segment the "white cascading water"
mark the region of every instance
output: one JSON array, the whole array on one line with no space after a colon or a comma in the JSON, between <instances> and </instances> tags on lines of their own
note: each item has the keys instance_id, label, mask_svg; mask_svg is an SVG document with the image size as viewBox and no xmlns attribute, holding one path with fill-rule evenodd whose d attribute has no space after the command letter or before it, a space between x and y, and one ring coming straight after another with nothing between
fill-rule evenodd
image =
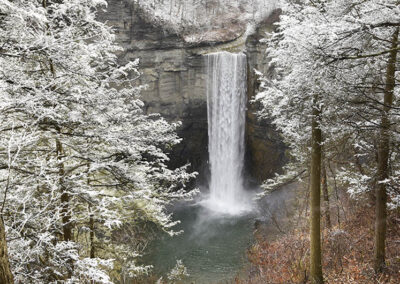
<instances>
[{"instance_id":1,"label":"white cascading water","mask_svg":"<svg viewBox=\"0 0 400 284\"><path fill-rule=\"evenodd\" d=\"M225 52L219 52L212 54L206 55L207 77L208 132L209 140L209 158L211 175L209 187L210 193L208 200L205 201L206 206L214 211L229 214L239 214L249 209L249 204L247 196L243 188L243 172L245 144L244 142L245 130L247 63L245 54L236 54Z\"/></svg>"}]
</instances>

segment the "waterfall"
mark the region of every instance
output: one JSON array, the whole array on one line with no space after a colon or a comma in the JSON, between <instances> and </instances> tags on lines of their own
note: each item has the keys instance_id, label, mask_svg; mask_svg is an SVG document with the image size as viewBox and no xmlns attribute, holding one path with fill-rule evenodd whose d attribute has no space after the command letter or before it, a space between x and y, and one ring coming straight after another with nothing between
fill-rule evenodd
<instances>
[{"instance_id":1,"label":"waterfall","mask_svg":"<svg viewBox=\"0 0 400 284\"><path fill-rule=\"evenodd\" d=\"M247 198L243 188L243 170L245 146L244 140L245 132L246 99L247 63L245 54L234 54L226 52L219 52L212 54L206 55L207 77L207 103L208 115L209 159L211 176L209 186L209 196L206 203L209 208L215 211L231 214L236 214L245 210L249 207Z\"/></svg>"}]
</instances>

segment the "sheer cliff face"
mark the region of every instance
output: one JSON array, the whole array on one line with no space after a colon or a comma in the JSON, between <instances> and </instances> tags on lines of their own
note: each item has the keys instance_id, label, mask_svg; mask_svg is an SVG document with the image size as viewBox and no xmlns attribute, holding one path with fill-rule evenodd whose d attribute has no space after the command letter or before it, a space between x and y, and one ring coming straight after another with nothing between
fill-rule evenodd
<instances>
[{"instance_id":1,"label":"sheer cliff face","mask_svg":"<svg viewBox=\"0 0 400 284\"><path fill-rule=\"evenodd\" d=\"M268 120L261 120L256 116L256 112L262 107L256 103L248 103L246 131L247 143L247 153L246 151L247 163L246 167L251 176L259 182L274 175L274 173L279 172L286 160L285 152L286 148L282 141L280 136L272 126ZM279 20L279 16L281 11L277 9L270 14L264 21L260 22L254 33L247 37L246 44L246 52L248 56L248 64L249 68L248 77L248 98L250 101L258 91L259 85L254 69L259 71L267 75L273 72L269 66L269 60L266 55L266 45L260 43L260 40L273 31L274 26L273 24Z\"/></svg>"},{"instance_id":2,"label":"sheer cliff face","mask_svg":"<svg viewBox=\"0 0 400 284\"><path fill-rule=\"evenodd\" d=\"M231 51L247 49L249 72L248 76L249 96L253 95L257 87L256 77L252 70L255 68L266 71L265 46L260 46L258 39L263 36L265 31L272 27L272 22L278 17L274 13L257 28L255 34L249 37L245 37L240 33L245 33L245 29L234 32L229 28L213 29L213 44L205 39L188 41L185 34L172 31L167 29L149 17L147 11L130 0L108 0L109 4L107 10L101 13L100 17L115 28L118 42L123 46L124 50L119 56L122 63L139 58L142 75L137 84L147 84L147 89L142 92L142 98L146 105L146 112L151 113L159 113L169 121L181 121L182 125L178 133L184 141L171 152L171 166L179 166L190 162L194 170L200 171L200 177L206 177L208 152L207 110L205 62L202 54L223 49ZM249 105L247 117L247 168L251 171L248 173L259 181L279 170L283 161L283 148L278 136L267 122L258 121L253 113L256 109L257 105Z\"/></svg>"}]
</instances>

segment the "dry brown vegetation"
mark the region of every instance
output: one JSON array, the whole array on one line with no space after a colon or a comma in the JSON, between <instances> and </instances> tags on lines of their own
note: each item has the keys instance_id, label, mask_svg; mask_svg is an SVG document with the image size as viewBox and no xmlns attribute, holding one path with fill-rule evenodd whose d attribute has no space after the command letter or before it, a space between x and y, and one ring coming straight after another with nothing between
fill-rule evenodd
<instances>
[{"instance_id":1,"label":"dry brown vegetation","mask_svg":"<svg viewBox=\"0 0 400 284\"><path fill-rule=\"evenodd\" d=\"M324 228L322 234L322 255L324 279L326 283L400 283L400 211L389 212L386 248L386 270L381 274L375 274L373 268L374 220L374 206L366 201L353 201L346 194L342 194L331 207L332 229ZM263 283L307 283L309 279L309 235L307 219L308 212L301 217L301 222L290 220L292 224L297 223L296 228L271 240L266 239L264 234L256 234L256 243L248 252L251 267L246 274L246 280L235 280L239 284L248 283L254 284Z\"/></svg>"}]
</instances>

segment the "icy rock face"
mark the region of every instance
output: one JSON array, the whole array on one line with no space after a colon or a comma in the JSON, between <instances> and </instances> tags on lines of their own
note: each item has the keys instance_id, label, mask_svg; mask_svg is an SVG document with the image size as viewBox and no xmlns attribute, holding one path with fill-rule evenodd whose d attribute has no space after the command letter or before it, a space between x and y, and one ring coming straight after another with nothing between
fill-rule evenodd
<instances>
[{"instance_id":1,"label":"icy rock face","mask_svg":"<svg viewBox=\"0 0 400 284\"><path fill-rule=\"evenodd\" d=\"M173 0L129 0L138 6L146 14L146 18L155 25L162 26L164 29L181 35L186 43L197 44L207 42L219 42L232 40L238 37L244 33L252 26L256 26L268 16L272 11L276 9L277 0Z\"/></svg>"},{"instance_id":2,"label":"icy rock face","mask_svg":"<svg viewBox=\"0 0 400 284\"><path fill-rule=\"evenodd\" d=\"M265 46L261 46L259 39L265 36L265 31L272 29L272 23L277 20L276 12L262 21L249 37L242 35L246 28L238 22L237 26L226 20L223 26L213 29L211 34L199 41L192 41L185 37L201 35L206 29L187 27L185 31L191 30L191 34L171 28L167 23L154 20L153 16L135 1L131 0L108 0L107 10L100 12L100 18L115 28L117 39L124 49L119 56L121 62L127 62L139 58L141 75L137 84L147 84L147 89L142 92L142 99L146 105L146 112L151 113L159 113L169 121L181 121L182 125L178 134L185 140L172 151L171 166L179 166L188 162L192 164L194 170L200 171L200 177L207 177L208 165L208 141L206 68L203 54L225 50L236 52L246 49L249 74L248 79L248 96L251 97L257 89L257 80L253 68L266 72ZM268 122L262 122L255 118L254 113L256 106L247 105L249 110L246 117L246 167L257 180L261 180L280 169L282 162L282 147L279 141L279 137ZM208 3L211 7L210 3L215 1L196 0L196 2ZM170 0L158 0L166 5Z\"/></svg>"}]
</instances>

